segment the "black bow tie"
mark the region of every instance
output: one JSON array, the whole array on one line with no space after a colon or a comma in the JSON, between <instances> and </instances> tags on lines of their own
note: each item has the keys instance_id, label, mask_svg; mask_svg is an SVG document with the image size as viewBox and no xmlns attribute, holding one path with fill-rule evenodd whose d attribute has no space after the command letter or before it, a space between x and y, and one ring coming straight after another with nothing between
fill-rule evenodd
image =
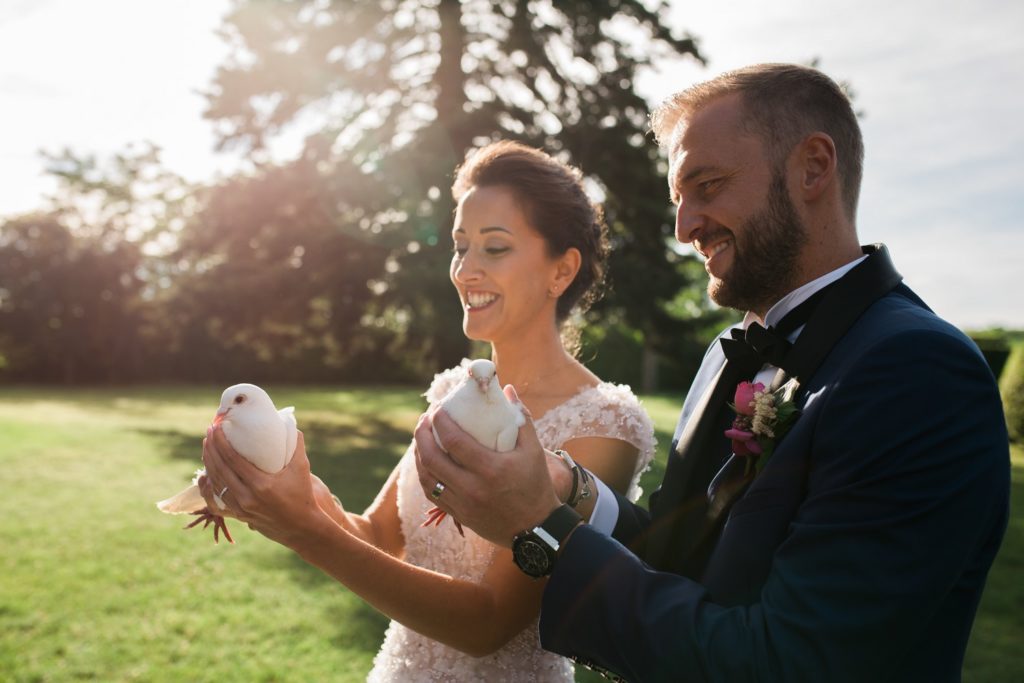
<instances>
[{"instance_id":1,"label":"black bow tie","mask_svg":"<svg viewBox=\"0 0 1024 683\"><path fill-rule=\"evenodd\" d=\"M788 313L775 325L766 328L756 322L751 323L745 331L739 328L731 329L731 338L724 337L720 340L725 355L730 362L749 364L755 361L784 369L785 360L792 345L788 338L794 331L807 323L831 284L821 289Z\"/></svg>"}]
</instances>

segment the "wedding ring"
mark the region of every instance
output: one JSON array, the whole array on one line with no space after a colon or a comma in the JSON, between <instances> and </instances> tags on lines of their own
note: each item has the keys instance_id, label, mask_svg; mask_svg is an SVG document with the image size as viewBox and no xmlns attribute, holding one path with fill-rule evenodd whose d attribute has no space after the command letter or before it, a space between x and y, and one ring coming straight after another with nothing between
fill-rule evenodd
<instances>
[{"instance_id":1,"label":"wedding ring","mask_svg":"<svg viewBox=\"0 0 1024 683\"><path fill-rule=\"evenodd\" d=\"M220 492L218 495L219 498L223 499L224 496L228 490L228 486L225 486Z\"/></svg>"},{"instance_id":2,"label":"wedding ring","mask_svg":"<svg viewBox=\"0 0 1024 683\"><path fill-rule=\"evenodd\" d=\"M439 500L446 487L440 480L434 486L430 494L430 497L435 500Z\"/></svg>"}]
</instances>

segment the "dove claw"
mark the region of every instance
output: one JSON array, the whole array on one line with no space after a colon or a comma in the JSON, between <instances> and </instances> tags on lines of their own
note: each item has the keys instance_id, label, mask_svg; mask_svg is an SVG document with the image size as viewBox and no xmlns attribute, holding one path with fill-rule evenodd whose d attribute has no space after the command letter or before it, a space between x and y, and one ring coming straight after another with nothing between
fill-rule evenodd
<instances>
[{"instance_id":1,"label":"dove claw","mask_svg":"<svg viewBox=\"0 0 1024 683\"><path fill-rule=\"evenodd\" d=\"M211 523L214 525L214 542L219 544L219 535L221 530L229 543L234 544L233 540L226 525L225 517L214 514L207 508L203 508L205 509L191 513L198 517L192 522L184 527L184 529L190 529L203 522L203 529L207 528Z\"/></svg>"},{"instance_id":2,"label":"dove claw","mask_svg":"<svg viewBox=\"0 0 1024 683\"><path fill-rule=\"evenodd\" d=\"M438 527L447 515L447 513L438 507L434 507L425 513L427 518L421 525L421 527L433 526ZM465 536L462 525L456 519L452 518L453 523L454 523L459 534L463 537Z\"/></svg>"}]
</instances>

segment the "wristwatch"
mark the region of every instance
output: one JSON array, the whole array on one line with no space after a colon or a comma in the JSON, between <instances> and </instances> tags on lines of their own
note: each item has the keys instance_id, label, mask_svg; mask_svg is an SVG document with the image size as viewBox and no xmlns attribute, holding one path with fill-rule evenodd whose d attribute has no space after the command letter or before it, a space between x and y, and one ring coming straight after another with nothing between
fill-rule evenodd
<instances>
[{"instance_id":1,"label":"wristwatch","mask_svg":"<svg viewBox=\"0 0 1024 683\"><path fill-rule=\"evenodd\" d=\"M574 528L583 521L581 515L568 505L562 504L557 508L539 525L516 535L513 540L512 547L513 558L518 568L531 577L538 578L550 575L554 567L560 545Z\"/></svg>"}]
</instances>

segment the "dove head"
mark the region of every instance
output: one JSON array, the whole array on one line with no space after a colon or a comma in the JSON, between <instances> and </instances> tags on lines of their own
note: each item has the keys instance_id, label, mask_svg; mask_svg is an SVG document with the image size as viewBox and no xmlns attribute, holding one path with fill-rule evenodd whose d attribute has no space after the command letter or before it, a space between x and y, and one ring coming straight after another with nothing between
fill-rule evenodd
<instances>
[{"instance_id":1,"label":"dove head","mask_svg":"<svg viewBox=\"0 0 1024 683\"><path fill-rule=\"evenodd\" d=\"M487 393L488 388L495 376L496 370L493 362L485 359L479 359L472 362L469 367L468 372L469 376L476 382L482 393Z\"/></svg>"},{"instance_id":2,"label":"dove head","mask_svg":"<svg viewBox=\"0 0 1024 683\"><path fill-rule=\"evenodd\" d=\"M218 410L214 419L214 424L219 425L226 421L244 421L248 418L261 419L276 412L274 405L268 394L261 388L255 385L242 383L229 387L223 392Z\"/></svg>"}]
</instances>

